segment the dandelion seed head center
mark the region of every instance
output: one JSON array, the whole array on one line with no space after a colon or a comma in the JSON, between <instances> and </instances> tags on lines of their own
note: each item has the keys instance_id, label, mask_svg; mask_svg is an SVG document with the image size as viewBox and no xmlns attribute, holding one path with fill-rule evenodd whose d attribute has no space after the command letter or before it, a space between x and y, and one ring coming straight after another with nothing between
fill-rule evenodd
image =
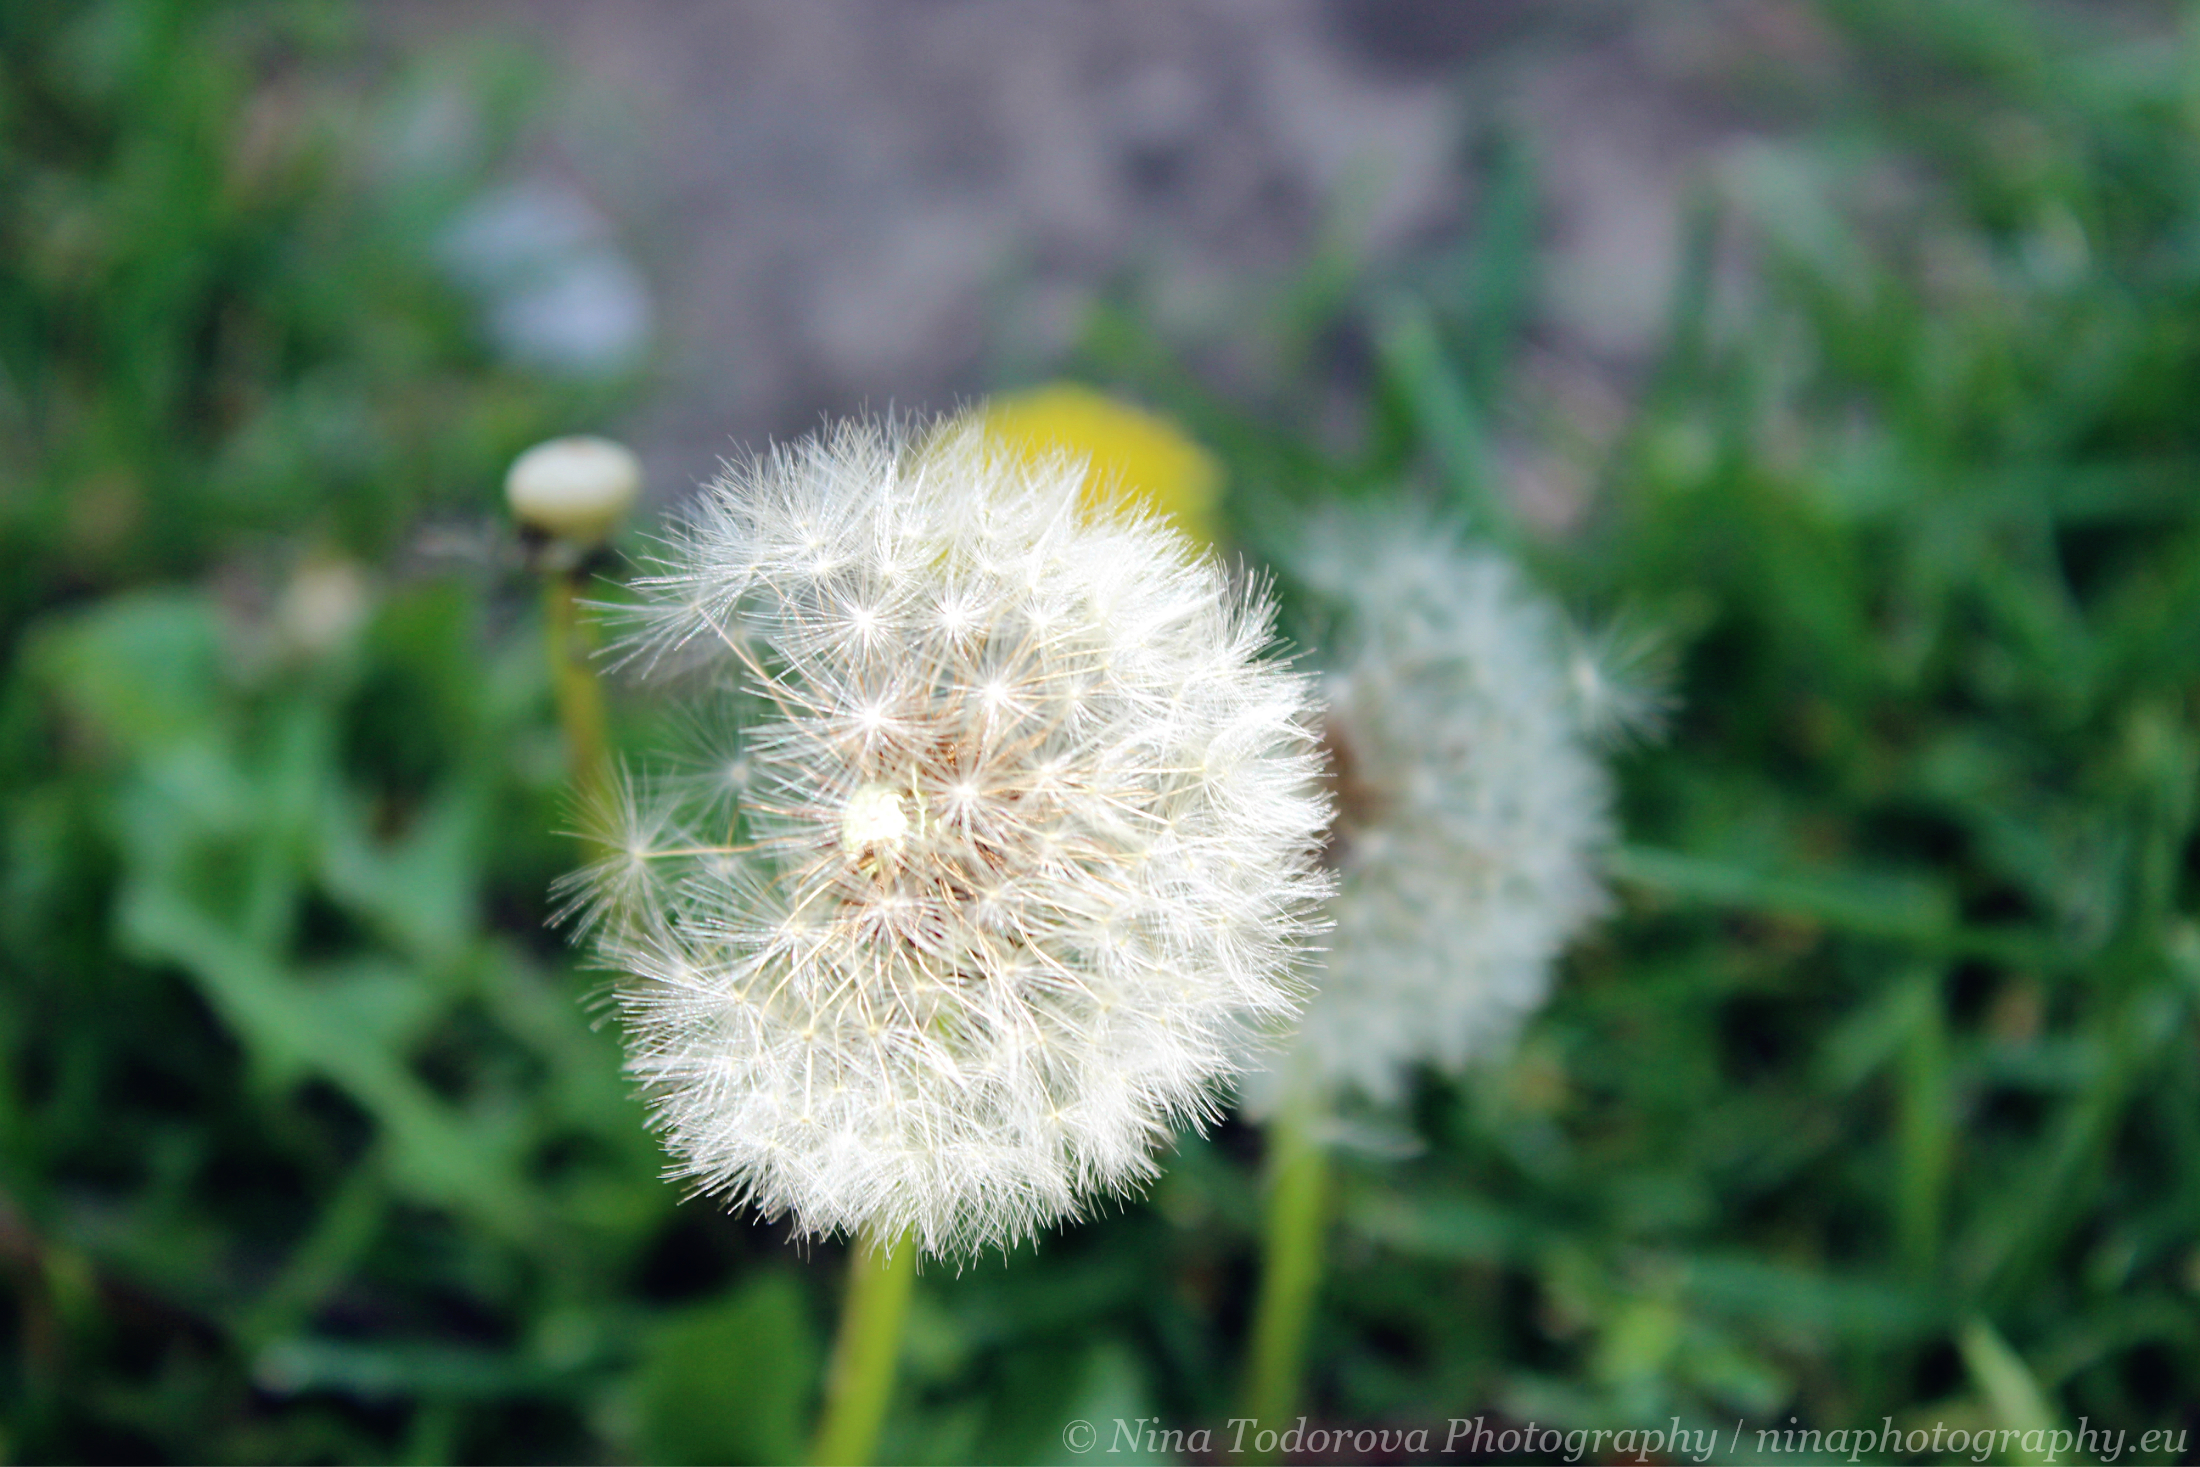
<instances>
[{"instance_id":1,"label":"dandelion seed head center","mask_svg":"<svg viewBox=\"0 0 2200 1467\"><path fill-rule=\"evenodd\" d=\"M841 843L852 858L859 858L881 848L897 853L911 826L901 792L881 783L865 783L852 792L843 808L840 825Z\"/></svg>"}]
</instances>

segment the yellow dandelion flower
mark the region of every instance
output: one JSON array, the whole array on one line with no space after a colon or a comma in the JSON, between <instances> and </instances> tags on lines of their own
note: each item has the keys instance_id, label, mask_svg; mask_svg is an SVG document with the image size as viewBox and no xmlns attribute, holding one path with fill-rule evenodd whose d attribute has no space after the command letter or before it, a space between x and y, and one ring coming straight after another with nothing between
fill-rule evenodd
<instances>
[{"instance_id":1,"label":"yellow dandelion flower","mask_svg":"<svg viewBox=\"0 0 2200 1467\"><path fill-rule=\"evenodd\" d=\"M1034 466L1046 455L1063 451L1090 462L1082 498L1090 505L1118 507L1146 504L1173 522L1174 526L1203 547L1213 545L1222 481L1222 467L1212 455L1165 418L1110 397L1085 385L1063 382L994 398L981 412L987 434L1012 447Z\"/></svg>"}]
</instances>

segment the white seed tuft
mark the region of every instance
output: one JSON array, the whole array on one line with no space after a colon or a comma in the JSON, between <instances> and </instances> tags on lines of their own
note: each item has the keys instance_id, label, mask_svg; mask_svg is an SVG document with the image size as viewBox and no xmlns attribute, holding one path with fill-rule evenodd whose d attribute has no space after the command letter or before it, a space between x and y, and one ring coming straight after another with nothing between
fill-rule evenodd
<instances>
[{"instance_id":1,"label":"white seed tuft","mask_svg":"<svg viewBox=\"0 0 2200 1467\"><path fill-rule=\"evenodd\" d=\"M648 577L629 659L700 684L701 777L672 778L618 797L615 854L571 882L572 899L622 983L630 1060L683 1176L814 1234L863 1229L950 1256L1010 1242L1154 1176L1154 1154L1179 1124L1206 1121L1254 1034L1290 1019L1301 996L1292 971L1326 885L1314 856L1329 811L1317 785L1309 681L1266 660L1273 609L1155 519L1103 517L1079 509L1080 471L1066 460L1031 465L989 446L974 426L915 434L855 424L735 468L707 490Z\"/></svg>"}]
</instances>

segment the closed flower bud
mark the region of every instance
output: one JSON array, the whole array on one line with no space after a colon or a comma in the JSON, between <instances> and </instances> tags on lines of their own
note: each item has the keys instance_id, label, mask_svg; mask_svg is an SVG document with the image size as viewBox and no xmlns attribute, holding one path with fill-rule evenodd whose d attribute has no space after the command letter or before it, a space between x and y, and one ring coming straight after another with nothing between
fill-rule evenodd
<instances>
[{"instance_id":1,"label":"closed flower bud","mask_svg":"<svg viewBox=\"0 0 2200 1467\"><path fill-rule=\"evenodd\" d=\"M569 436L542 442L522 454L512 463L506 478L506 497L515 518L522 528L585 553L604 543L632 508L641 488L642 470L634 454L622 445L602 437Z\"/></svg>"}]
</instances>

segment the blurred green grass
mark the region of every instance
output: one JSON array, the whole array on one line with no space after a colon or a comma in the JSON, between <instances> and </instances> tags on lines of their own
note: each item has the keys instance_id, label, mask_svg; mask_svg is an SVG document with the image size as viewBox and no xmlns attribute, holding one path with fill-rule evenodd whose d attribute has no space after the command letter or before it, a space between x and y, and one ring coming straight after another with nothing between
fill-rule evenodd
<instances>
[{"instance_id":1,"label":"blurred green grass","mask_svg":"<svg viewBox=\"0 0 2200 1467\"><path fill-rule=\"evenodd\" d=\"M2200 70L2189 47L2095 36L2061 9L1828 5L1847 63L1804 140L1750 151L1701 195L1664 352L1619 437L1594 449L1587 520L1556 540L1509 511L1503 443L1563 436L1521 377L1537 296L1535 140L1492 135L1479 232L1455 261L1380 282L1319 265L1270 322L1287 374L1255 399L1213 395L1129 303L1095 314L1081 366L1171 410L1229 461L1237 538L1258 550L1316 501L1407 492L1452 505L1586 608L1629 607L1672 637L1679 709L1667 739L1621 756L1627 844L1613 862L1620 902L1509 1061L1416 1091L1412 1156L1349 1161L1307 1401L1322 1422L1421 1425L1478 1413L1582 1426L2026 1422L2200 1429L2200 943L2192 834L2200 679ZM0 1281L0 1452L29 1460L783 1460L800 1449L838 1269L670 1189L545 903L564 864L559 747L527 587L496 560L433 566L405 550L424 521L491 523L502 465L530 440L596 420L618 400L501 365L427 255L436 224L481 176L393 179L368 166L374 118L403 88L356 77L343 10L118 3L0 9ZM888 1454L919 1461L1052 1459L1070 1417L1220 1425L1237 1379L1257 1213L1257 1137L1237 1127L1184 1144L1154 1195L1014 1256L922 1279ZM1307 433L1342 361L1367 410L1348 441ZM1719 264L1739 244L1762 260L1754 292L1726 289Z\"/></svg>"}]
</instances>

